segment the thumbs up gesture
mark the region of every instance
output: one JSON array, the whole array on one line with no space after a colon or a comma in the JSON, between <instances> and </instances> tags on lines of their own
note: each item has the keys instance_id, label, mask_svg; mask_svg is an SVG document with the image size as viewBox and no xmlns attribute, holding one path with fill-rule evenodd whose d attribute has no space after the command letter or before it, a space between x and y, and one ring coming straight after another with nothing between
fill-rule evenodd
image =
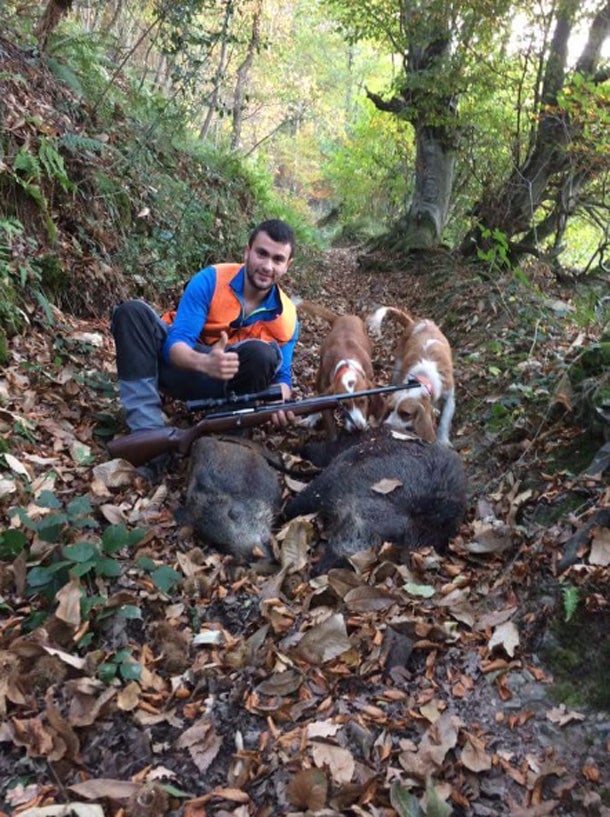
<instances>
[{"instance_id":1,"label":"thumbs up gesture","mask_svg":"<svg viewBox=\"0 0 610 817\"><path fill-rule=\"evenodd\" d=\"M236 375L239 367L239 358L236 352L226 351L226 347L228 343L228 336L226 332L222 330L220 339L212 348L208 355L208 369L207 373L212 377L224 380L230 380Z\"/></svg>"}]
</instances>

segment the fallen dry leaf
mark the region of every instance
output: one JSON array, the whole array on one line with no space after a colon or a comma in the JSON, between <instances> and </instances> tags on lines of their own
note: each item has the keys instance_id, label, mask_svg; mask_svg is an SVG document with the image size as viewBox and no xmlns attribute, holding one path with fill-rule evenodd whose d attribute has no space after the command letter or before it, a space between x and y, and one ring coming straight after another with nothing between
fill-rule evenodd
<instances>
[{"instance_id":1,"label":"fallen dry leaf","mask_svg":"<svg viewBox=\"0 0 610 817\"><path fill-rule=\"evenodd\" d=\"M349 610L353 612L363 612L387 609L397 602L395 595L380 587L362 586L351 589L345 595L344 600Z\"/></svg>"},{"instance_id":2,"label":"fallen dry leaf","mask_svg":"<svg viewBox=\"0 0 610 817\"><path fill-rule=\"evenodd\" d=\"M574 711L568 710L564 704L560 704L560 705L547 711L546 716L548 720L561 726L563 726L573 721L581 721L585 720L585 715Z\"/></svg>"},{"instance_id":3,"label":"fallen dry leaf","mask_svg":"<svg viewBox=\"0 0 610 817\"><path fill-rule=\"evenodd\" d=\"M307 725L307 737L311 739L317 737L325 738L330 737L334 737L341 728L340 724L334 722L329 720L317 721L312 722Z\"/></svg>"},{"instance_id":4,"label":"fallen dry leaf","mask_svg":"<svg viewBox=\"0 0 610 817\"><path fill-rule=\"evenodd\" d=\"M497 626L488 644L488 648L491 654L496 648L502 648L510 658L514 657L515 651L519 644L519 633L515 623L510 621Z\"/></svg>"},{"instance_id":5,"label":"fallen dry leaf","mask_svg":"<svg viewBox=\"0 0 610 817\"><path fill-rule=\"evenodd\" d=\"M587 764L582 767L582 773L586 779L590 781L595 783L599 783L601 779L601 775L599 769L595 765L591 764Z\"/></svg>"},{"instance_id":6,"label":"fallen dry leaf","mask_svg":"<svg viewBox=\"0 0 610 817\"><path fill-rule=\"evenodd\" d=\"M328 768L331 776L336 784L348 784L352 779L355 768L355 763L354 758L350 751L339 746L324 742L312 741L311 748L314 761L319 768Z\"/></svg>"},{"instance_id":7,"label":"fallen dry leaf","mask_svg":"<svg viewBox=\"0 0 610 817\"><path fill-rule=\"evenodd\" d=\"M286 671L274 674L260 683L256 688L257 693L269 696L285 696L296 692L303 682L304 679L303 674L295 670L286 670Z\"/></svg>"},{"instance_id":8,"label":"fallen dry leaf","mask_svg":"<svg viewBox=\"0 0 610 817\"><path fill-rule=\"evenodd\" d=\"M371 486L371 490L381 494L387 494L392 492L397 488L402 486L403 482L397 479L383 478L376 483Z\"/></svg>"},{"instance_id":9,"label":"fallen dry leaf","mask_svg":"<svg viewBox=\"0 0 610 817\"><path fill-rule=\"evenodd\" d=\"M96 800L105 798L119 802L126 801L137 792L141 788L140 784L122 780L102 778L98 778L71 785L67 788L81 796L91 800Z\"/></svg>"},{"instance_id":10,"label":"fallen dry leaf","mask_svg":"<svg viewBox=\"0 0 610 817\"><path fill-rule=\"evenodd\" d=\"M135 681L128 684L118 692L116 701L119 709L123 711L131 711L136 708L140 700L141 692L140 686Z\"/></svg>"},{"instance_id":11,"label":"fallen dry leaf","mask_svg":"<svg viewBox=\"0 0 610 817\"><path fill-rule=\"evenodd\" d=\"M344 617L338 613L328 617L320 624L307 631L297 645L297 651L300 656L311 663L320 664L338 657L343 653L351 648L351 643L347 635Z\"/></svg>"},{"instance_id":12,"label":"fallen dry leaf","mask_svg":"<svg viewBox=\"0 0 610 817\"><path fill-rule=\"evenodd\" d=\"M464 547L469 553L478 554L488 554L501 553L512 546L512 532L509 526L495 521L491 523L477 520L473 520L473 524L474 539L465 543Z\"/></svg>"},{"instance_id":13,"label":"fallen dry leaf","mask_svg":"<svg viewBox=\"0 0 610 817\"><path fill-rule=\"evenodd\" d=\"M605 567L610 565L610 529L606 527L595 527L593 530L589 560L589 564Z\"/></svg>"},{"instance_id":14,"label":"fallen dry leaf","mask_svg":"<svg viewBox=\"0 0 610 817\"><path fill-rule=\"evenodd\" d=\"M449 713L444 713L435 723L430 726L424 735L416 751L401 751L398 760L407 773L424 780L430 775L434 775L436 770L441 767L448 752L456 746L458 738L458 731L463 725L459 718Z\"/></svg>"},{"instance_id":15,"label":"fallen dry leaf","mask_svg":"<svg viewBox=\"0 0 610 817\"><path fill-rule=\"evenodd\" d=\"M14 455L4 452L2 456L11 470L17 474L26 477L30 482L33 478L33 475L29 469L16 457Z\"/></svg>"},{"instance_id":16,"label":"fallen dry leaf","mask_svg":"<svg viewBox=\"0 0 610 817\"><path fill-rule=\"evenodd\" d=\"M61 805L36 807L28 809L19 813L21 817L65 817L66 814L72 814L76 817L104 817L104 811L101 805L75 802L71 802Z\"/></svg>"},{"instance_id":17,"label":"fallen dry leaf","mask_svg":"<svg viewBox=\"0 0 610 817\"><path fill-rule=\"evenodd\" d=\"M207 717L203 717L196 723L181 734L174 744L179 749L186 748L200 772L205 772L216 757L222 745L222 738L216 732L212 723Z\"/></svg>"},{"instance_id":18,"label":"fallen dry leaf","mask_svg":"<svg viewBox=\"0 0 610 817\"><path fill-rule=\"evenodd\" d=\"M317 768L303 769L296 773L289 782L286 788L286 794L290 803L300 809L314 812L320 810L325 806L328 792L328 782L322 770Z\"/></svg>"},{"instance_id":19,"label":"fallen dry leaf","mask_svg":"<svg viewBox=\"0 0 610 817\"><path fill-rule=\"evenodd\" d=\"M461 752L460 758L463 765L472 772L479 773L491 769L492 763L491 757L485 750L485 745L483 741L471 735L469 735Z\"/></svg>"},{"instance_id":20,"label":"fallen dry leaf","mask_svg":"<svg viewBox=\"0 0 610 817\"><path fill-rule=\"evenodd\" d=\"M93 469L93 474L94 478L108 488L118 488L124 486L129 485L133 482L136 471L133 465L125 460L119 459L115 459L96 465Z\"/></svg>"},{"instance_id":21,"label":"fallen dry leaf","mask_svg":"<svg viewBox=\"0 0 610 817\"><path fill-rule=\"evenodd\" d=\"M56 617L72 627L76 630L80 627L81 621L81 612L80 608L83 595L83 591L79 579L73 579L57 592L56 598L59 602L58 606L55 612Z\"/></svg>"},{"instance_id":22,"label":"fallen dry leaf","mask_svg":"<svg viewBox=\"0 0 610 817\"><path fill-rule=\"evenodd\" d=\"M4 497L9 496L17 491L17 484L12 480L2 477L4 478L0 478L0 498Z\"/></svg>"},{"instance_id":23,"label":"fallen dry leaf","mask_svg":"<svg viewBox=\"0 0 610 817\"><path fill-rule=\"evenodd\" d=\"M312 522L304 517L296 517L285 526L280 547L280 564L287 572L292 573L304 570L308 564L308 553L314 537L314 527Z\"/></svg>"}]
</instances>

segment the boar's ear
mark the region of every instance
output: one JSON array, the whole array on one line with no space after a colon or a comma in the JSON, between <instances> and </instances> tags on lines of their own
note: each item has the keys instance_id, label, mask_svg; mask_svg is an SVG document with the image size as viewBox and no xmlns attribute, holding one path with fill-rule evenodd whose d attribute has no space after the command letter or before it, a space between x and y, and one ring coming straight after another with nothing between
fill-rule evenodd
<instances>
[{"instance_id":1,"label":"boar's ear","mask_svg":"<svg viewBox=\"0 0 610 817\"><path fill-rule=\"evenodd\" d=\"M432 442L436 441L436 432L432 416L431 406L421 405L419 404L413 417L413 429L418 436L423 440L427 442Z\"/></svg>"}]
</instances>

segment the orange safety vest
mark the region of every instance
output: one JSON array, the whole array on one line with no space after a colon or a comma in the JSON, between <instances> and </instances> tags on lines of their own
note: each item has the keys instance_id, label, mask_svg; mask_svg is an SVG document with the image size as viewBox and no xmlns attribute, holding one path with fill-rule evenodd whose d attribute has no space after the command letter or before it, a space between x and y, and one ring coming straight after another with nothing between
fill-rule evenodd
<instances>
[{"instance_id":1,"label":"orange safety vest","mask_svg":"<svg viewBox=\"0 0 610 817\"><path fill-rule=\"evenodd\" d=\"M200 337L200 342L206 345L212 345L219 340L221 331L226 331L229 337L229 342L233 343L252 338L267 341L276 341L280 344L286 343L293 337L297 322L297 315L295 307L283 290L277 285L282 308L277 316L268 320L262 319L246 326L230 326L242 315L242 303L230 285L232 280L241 268L242 264L221 263L213 266L216 272L216 286L209 308L207 319ZM261 316L268 314L268 310L261 310Z\"/></svg>"}]
</instances>

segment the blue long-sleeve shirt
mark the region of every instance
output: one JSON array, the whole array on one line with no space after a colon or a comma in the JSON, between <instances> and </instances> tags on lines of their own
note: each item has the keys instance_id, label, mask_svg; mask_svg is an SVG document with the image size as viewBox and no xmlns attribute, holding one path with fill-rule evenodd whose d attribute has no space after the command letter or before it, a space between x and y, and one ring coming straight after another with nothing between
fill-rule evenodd
<instances>
[{"instance_id":1,"label":"blue long-sleeve shirt","mask_svg":"<svg viewBox=\"0 0 610 817\"><path fill-rule=\"evenodd\" d=\"M179 303L177 313L168 333L163 349L164 359L169 363L169 351L175 343L182 342L193 348L200 343L217 285L217 269L213 266L209 266L197 273L188 284ZM240 341L239 330L261 322L274 321L282 312L283 306L278 287L274 286L263 302L246 317L244 295L245 268L242 266L231 280L229 286L236 299L237 315L227 315L226 331L229 336L229 343ZM287 342L278 344L281 352L282 362L273 383L284 383L292 387L292 361L295 345L298 338L299 326L297 321L292 336Z\"/></svg>"}]
</instances>

